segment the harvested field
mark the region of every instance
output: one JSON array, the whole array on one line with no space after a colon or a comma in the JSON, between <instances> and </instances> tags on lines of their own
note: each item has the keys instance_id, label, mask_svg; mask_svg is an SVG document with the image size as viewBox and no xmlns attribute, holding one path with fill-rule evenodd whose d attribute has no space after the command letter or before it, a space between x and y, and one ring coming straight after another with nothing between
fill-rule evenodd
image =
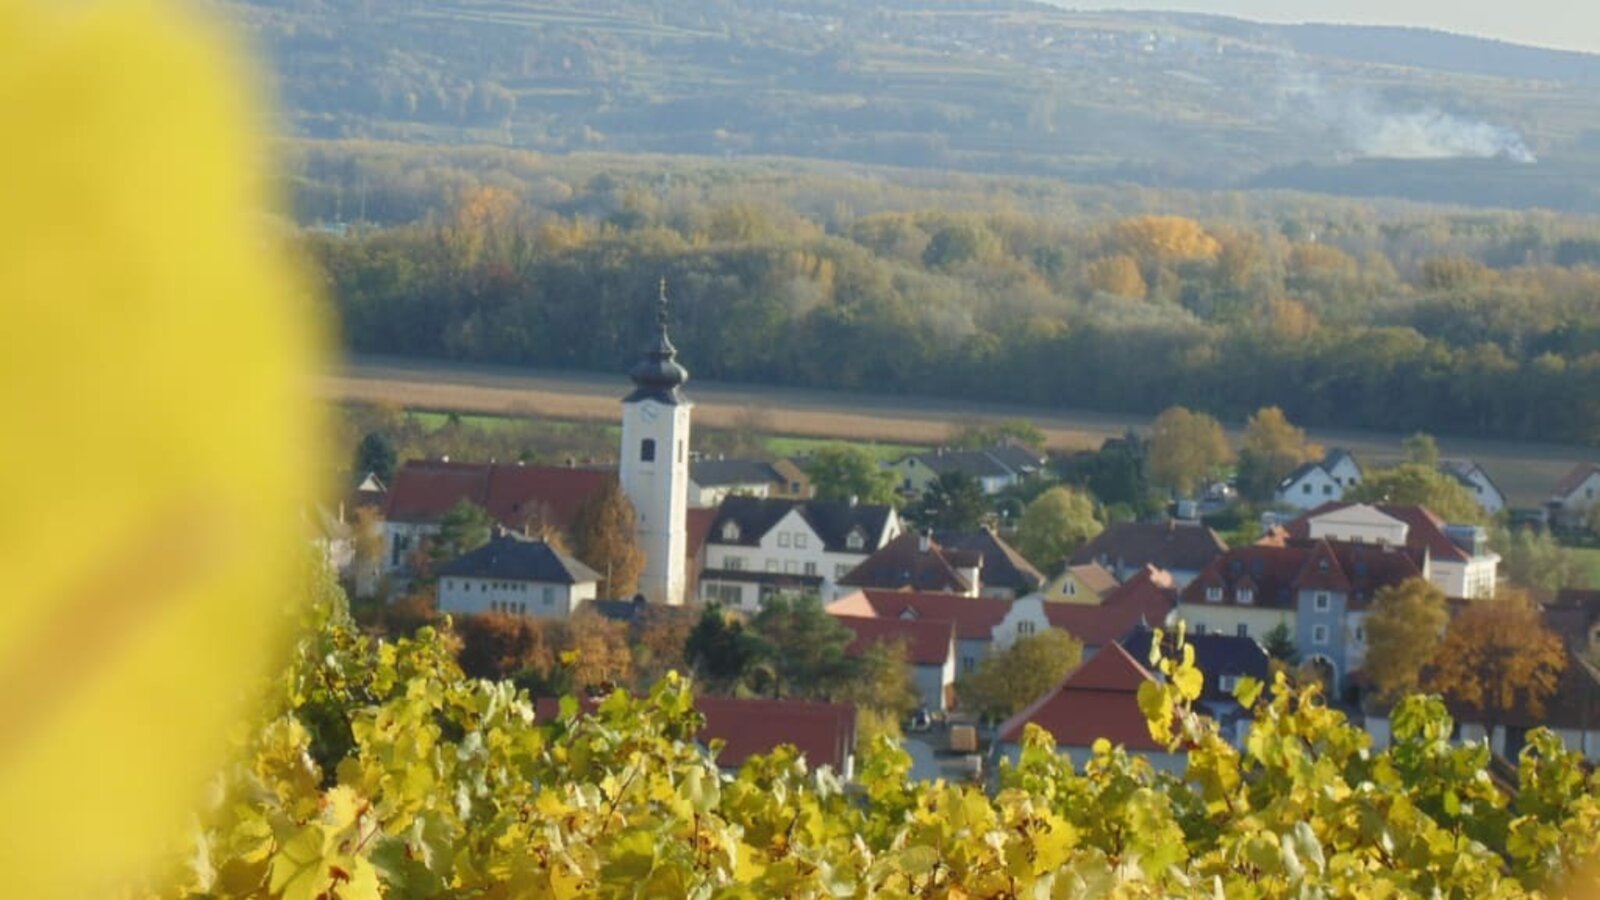
<instances>
[{"instance_id":1,"label":"harvested field","mask_svg":"<svg viewBox=\"0 0 1600 900\"><path fill-rule=\"evenodd\" d=\"M929 397L908 397L691 381L687 389L696 403L696 421L727 428L756 417L767 431L787 435L930 445L942 441L954 425L1025 417L1043 430L1052 450L1094 448L1106 437L1149 425L1150 417L999 404ZM357 358L322 380L323 397L330 400L394 403L405 407L499 415L533 415L563 419L614 421L628 386L624 375L546 371L387 358ZM1597 448L1473 439L1441 438L1439 442L1445 456L1477 459L1516 506L1535 506L1547 499L1554 484L1578 461L1600 458ZM1346 447L1367 464L1387 464L1399 459L1401 435L1313 428L1312 437L1326 445ZM1238 423L1230 423L1230 435L1236 439Z\"/></svg>"}]
</instances>

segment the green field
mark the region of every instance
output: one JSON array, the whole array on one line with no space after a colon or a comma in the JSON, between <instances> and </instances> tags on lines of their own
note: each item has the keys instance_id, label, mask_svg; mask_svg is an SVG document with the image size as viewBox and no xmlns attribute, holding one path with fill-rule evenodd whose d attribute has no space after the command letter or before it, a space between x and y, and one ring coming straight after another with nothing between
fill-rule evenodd
<instances>
[{"instance_id":1,"label":"green field","mask_svg":"<svg viewBox=\"0 0 1600 900\"><path fill-rule=\"evenodd\" d=\"M1594 548L1574 548L1573 552L1587 565L1589 572L1589 585L1594 588L1600 588L1600 549Z\"/></svg>"}]
</instances>

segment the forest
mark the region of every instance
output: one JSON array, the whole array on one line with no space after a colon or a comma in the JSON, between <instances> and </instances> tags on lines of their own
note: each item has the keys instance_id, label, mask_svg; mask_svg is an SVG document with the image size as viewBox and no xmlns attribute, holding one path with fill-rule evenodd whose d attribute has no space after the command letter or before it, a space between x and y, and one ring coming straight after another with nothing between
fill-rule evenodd
<instances>
[{"instance_id":1,"label":"forest","mask_svg":"<svg viewBox=\"0 0 1600 900\"><path fill-rule=\"evenodd\" d=\"M488 150L453 151L320 143L297 146L291 191L299 218L315 223L362 208L369 225L306 228L301 239L352 351L616 372L646 340L659 278L671 286L673 338L697 378L1153 413L1176 403L1237 421L1260 407L1278 406L1299 423L1594 444L1600 436L1600 229L1589 218L1338 200L1277 192L1190 193L1073 186L1038 180L691 161L566 157Z\"/></svg>"}]
</instances>

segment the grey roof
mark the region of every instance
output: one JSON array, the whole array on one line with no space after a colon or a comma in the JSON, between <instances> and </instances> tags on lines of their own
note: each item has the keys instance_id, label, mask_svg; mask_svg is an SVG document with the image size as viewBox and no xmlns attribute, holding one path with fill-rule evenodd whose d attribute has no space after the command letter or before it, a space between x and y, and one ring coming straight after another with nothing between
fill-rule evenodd
<instances>
[{"instance_id":1,"label":"grey roof","mask_svg":"<svg viewBox=\"0 0 1600 900\"><path fill-rule=\"evenodd\" d=\"M1342 448L1333 448L1327 451L1322 461L1323 467L1331 470L1335 466L1343 459L1348 459L1360 469L1359 463L1350 452Z\"/></svg>"},{"instance_id":2,"label":"grey roof","mask_svg":"<svg viewBox=\"0 0 1600 900\"><path fill-rule=\"evenodd\" d=\"M1469 489L1474 490L1478 487L1470 478L1475 472L1498 493L1503 494L1488 472L1472 460L1442 460L1439 464L1439 469L1442 473L1450 475Z\"/></svg>"},{"instance_id":3,"label":"grey roof","mask_svg":"<svg viewBox=\"0 0 1600 900\"><path fill-rule=\"evenodd\" d=\"M1312 472L1320 469L1326 471L1328 467L1322 462L1308 462L1300 465L1282 478L1277 486L1280 490L1296 483Z\"/></svg>"},{"instance_id":4,"label":"grey roof","mask_svg":"<svg viewBox=\"0 0 1600 900\"><path fill-rule=\"evenodd\" d=\"M982 585L1012 589L1019 596L1035 591L1045 580L1043 574L1017 550L988 528L982 528L974 531L958 532L940 532L935 534L935 540L946 549L972 552L982 556Z\"/></svg>"},{"instance_id":5,"label":"grey roof","mask_svg":"<svg viewBox=\"0 0 1600 900\"><path fill-rule=\"evenodd\" d=\"M1270 664L1268 654L1254 638L1222 634L1197 634L1190 632L1185 641L1194 648L1196 666L1204 673L1205 681L1202 698L1208 700L1231 700L1231 692L1222 690L1219 680L1223 676L1248 676L1264 682L1270 680ZM1140 626L1120 642L1124 650L1142 665L1147 665L1154 632L1150 630ZM1176 650L1174 637L1169 632L1163 642L1169 655Z\"/></svg>"},{"instance_id":6,"label":"grey roof","mask_svg":"<svg viewBox=\"0 0 1600 900\"><path fill-rule=\"evenodd\" d=\"M920 455L915 458L936 474L941 475L958 472L978 478L1010 477L1014 472L986 451L972 450L942 450Z\"/></svg>"},{"instance_id":7,"label":"grey roof","mask_svg":"<svg viewBox=\"0 0 1600 900\"><path fill-rule=\"evenodd\" d=\"M1069 560L1073 566L1097 560L1111 568L1137 568L1149 565L1172 572L1198 572L1226 551L1226 545L1211 529L1202 525L1181 525L1169 521L1150 523L1115 523L1075 552Z\"/></svg>"},{"instance_id":8,"label":"grey roof","mask_svg":"<svg viewBox=\"0 0 1600 900\"><path fill-rule=\"evenodd\" d=\"M754 484L781 483L786 481L768 462L753 460L700 459L690 462L690 474L693 481L702 487L718 487Z\"/></svg>"},{"instance_id":9,"label":"grey roof","mask_svg":"<svg viewBox=\"0 0 1600 900\"><path fill-rule=\"evenodd\" d=\"M822 540L826 550L833 552L871 552L877 548L874 542L883 533L893 509L886 505L730 496L723 501L712 524L708 539L710 543L753 546L790 511L798 508L801 515ZM849 534L859 527L866 543L861 550L851 550L846 543ZM729 521L739 524L739 539L730 541L723 534Z\"/></svg>"},{"instance_id":10,"label":"grey roof","mask_svg":"<svg viewBox=\"0 0 1600 900\"><path fill-rule=\"evenodd\" d=\"M447 563L436 570L439 576L481 578L563 584L571 584L601 581L601 576L583 563L557 551L545 542L523 538L511 533L494 538L486 544Z\"/></svg>"}]
</instances>

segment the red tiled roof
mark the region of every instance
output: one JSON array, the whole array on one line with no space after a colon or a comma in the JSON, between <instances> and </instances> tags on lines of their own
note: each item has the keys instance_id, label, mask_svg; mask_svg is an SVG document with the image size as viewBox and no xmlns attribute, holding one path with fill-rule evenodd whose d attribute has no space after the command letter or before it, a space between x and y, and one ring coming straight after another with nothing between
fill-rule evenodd
<instances>
[{"instance_id":1,"label":"red tiled roof","mask_svg":"<svg viewBox=\"0 0 1600 900\"><path fill-rule=\"evenodd\" d=\"M813 767L828 765L841 772L855 745L856 713L854 705L792 700L737 698L699 695L694 698L695 709L705 718L705 724L696 737L702 744L718 738L726 744L717 759L719 766L732 768L742 765L750 756L770 753L784 743L796 747ZM560 701L554 698L538 698L535 704L538 721L551 722L558 718ZM584 713L592 713L601 701L587 697L582 703Z\"/></svg>"},{"instance_id":2,"label":"red tiled roof","mask_svg":"<svg viewBox=\"0 0 1600 900\"><path fill-rule=\"evenodd\" d=\"M1137 704L1137 693L1141 683L1154 677L1117 644L1109 644L1068 676L1060 685L1001 725L998 740L1011 743L1020 742L1025 726L1031 722L1051 733L1059 746L1089 747L1100 737L1134 751L1161 751L1167 749L1151 739L1145 717Z\"/></svg>"},{"instance_id":3,"label":"red tiled roof","mask_svg":"<svg viewBox=\"0 0 1600 900\"><path fill-rule=\"evenodd\" d=\"M908 530L869 556L837 582L841 585L866 588L911 589L921 591L965 592L972 587L956 569L963 566L981 566L982 556L977 554L947 551L938 542ZM924 540L928 542L927 550L921 549Z\"/></svg>"},{"instance_id":4,"label":"red tiled roof","mask_svg":"<svg viewBox=\"0 0 1600 900\"><path fill-rule=\"evenodd\" d=\"M1047 603L1043 605L1045 615L1052 627L1067 631L1087 647L1099 647L1120 641L1139 626L1160 627L1176 604L1176 592L1172 589L1170 574L1147 566L1123 584L1112 589L1098 605Z\"/></svg>"},{"instance_id":5,"label":"red tiled roof","mask_svg":"<svg viewBox=\"0 0 1600 900\"><path fill-rule=\"evenodd\" d=\"M1600 464L1589 462L1579 464L1558 482L1554 492L1554 497L1558 499L1565 499L1585 483L1592 474L1600 473Z\"/></svg>"},{"instance_id":6,"label":"red tiled roof","mask_svg":"<svg viewBox=\"0 0 1600 900\"><path fill-rule=\"evenodd\" d=\"M566 528L584 503L617 477L615 471L558 467L460 463L436 461L414 461L406 463L396 474L385 503L385 517L391 521L426 523L437 522L458 502L465 499L486 509L494 519L509 528L520 529L532 519L559 527Z\"/></svg>"},{"instance_id":7,"label":"red tiled roof","mask_svg":"<svg viewBox=\"0 0 1600 900\"><path fill-rule=\"evenodd\" d=\"M968 640L991 640L994 627L1005 617L1013 602L1009 600L985 597L973 597L947 593L877 590L869 590L863 592L866 601L876 616L883 618L914 618L954 622L958 638Z\"/></svg>"},{"instance_id":8,"label":"red tiled roof","mask_svg":"<svg viewBox=\"0 0 1600 900\"><path fill-rule=\"evenodd\" d=\"M855 634L855 638L847 648L847 653L853 656L861 654L872 644L889 641L904 641L907 646L908 661L915 665L929 665L942 666L948 662L953 652L954 623L946 620L885 618L847 615L835 615L836 619Z\"/></svg>"},{"instance_id":9,"label":"red tiled roof","mask_svg":"<svg viewBox=\"0 0 1600 900\"><path fill-rule=\"evenodd\" d=\"M695 700L696 709L705 717L706 723L698 737L703 742L719 738L726 743L717 760L721 767L741 766L750 756L770 753L782 744L794 745L813 767L830 766L841 773L853 751L856 735L856 711L854 705L803 701L699 696Z\"/></svg>"},{"instance_id":10,"label":"red tiled roof","mask_svg":"<svg viewBox=\"0 0 1600 900\"><path fill-rule=\"evenodd\" d=\"M1250 588L1254 593L1251 605L1267 608L1290 609L1295 607L1297 590L1327 590L1349 594L1349 609L1362 609L1378 590L1422 575L1422 570L1412 552L1390 547L1320 539L1316 541L1290 540L1286 546L1258 544L1232 550L1212 563L1183 590L1181 602L1197 605L1210 604L1205 595L1209 588L1222 588L1221 604L1236 605L1240 588Z\"/></svg>"}]
</instances>

